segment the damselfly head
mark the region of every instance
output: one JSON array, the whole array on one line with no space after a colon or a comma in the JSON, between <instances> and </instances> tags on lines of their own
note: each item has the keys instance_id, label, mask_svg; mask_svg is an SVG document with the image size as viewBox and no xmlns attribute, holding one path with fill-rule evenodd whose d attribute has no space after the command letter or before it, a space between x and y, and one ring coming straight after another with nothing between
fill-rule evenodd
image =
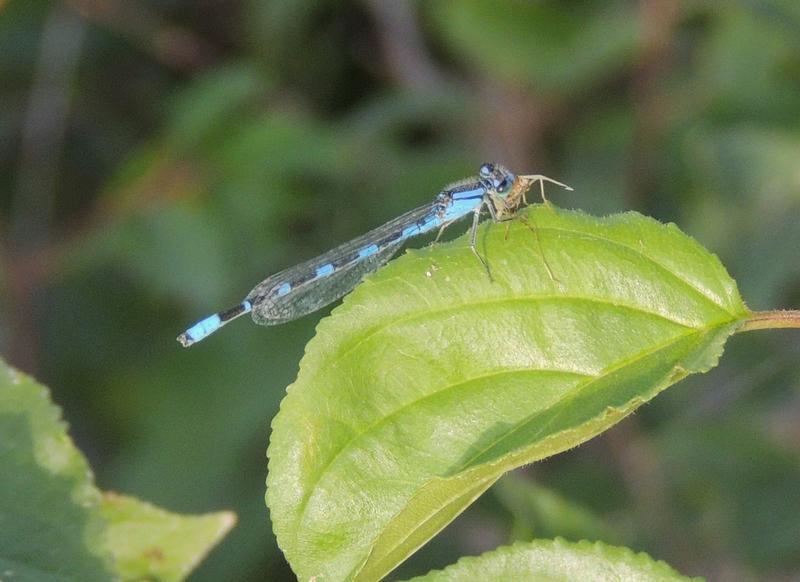
<instances>
[{"instance_id":1,"label":"damselfly head","mask_svg":"<svg viewBox=\"0 0 800 582\"><path fill-rule=\"evenodd\" d=\"M515 175L502 165L494 163L484 163L479 170L479 175L489 189L500 195L505 195L511 187L515 179Z\"/></svg>"}]
</instances>

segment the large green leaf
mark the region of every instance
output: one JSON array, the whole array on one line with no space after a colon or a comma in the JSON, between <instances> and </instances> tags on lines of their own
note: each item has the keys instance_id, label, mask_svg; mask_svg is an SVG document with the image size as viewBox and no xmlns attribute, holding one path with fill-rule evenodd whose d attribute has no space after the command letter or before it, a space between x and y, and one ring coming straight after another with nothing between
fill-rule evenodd
<instances>
[{"instance_id":1,"label":"large green leaf","mask_svg":"<svg viewBox=\"0 0 800 582\"><path fill-rule=\"evenodd\" d=\"M684 581L692 580L679 574L664 562L656 561L642 553L636 554L629 549L610 546L599 542L593 543L585 542L573 543L560 539L550 541L536 541L528 543L519 543L490 552L478 557L465 558L441 571L435 571L423 576L414 578L412 582L442 582L470 580L481 580L486 582L511 580L531 582L538 581L546 582L580 580L584 582L616 580L624 580L630 582L651 582Z\"/></svg>"},{"instance_id":2,"label":"large green leaf","mask_svg":"<svg viewBox=\"0 0 800 582\"><path fill-rule=\"evenodd\" d=\"M154 579L165 581L182 580L233 525L235 517L229 512L195 516L173 514L132 498L111 494L102 495L94 486L93 477L86 461L68 436L58 408L51 402L47 389L0 361L0 526L0 570L3 579L45 581L68 580L131 580Z\"/></svg>"},{"instance_id":3,"label":"large green leaf","mask_svg":"<svg viewBox=\"0 0 800 582\"><path fill-rule=\"evenodd\" d=\"M479 245L493 268L491 280L470 251L465 239L404 255L358 287L318 328L272 427L267 499L280 545L300 579L324 574L328 580L376 579L384 575L455 517L506 471L576 446L614 424L675 381L715 365L725 340L748 314L734 284L719 261L677 228L631 213L601 218L541 205L528 211L526 220L482 230Z\"/></svg>"}]
</instances>

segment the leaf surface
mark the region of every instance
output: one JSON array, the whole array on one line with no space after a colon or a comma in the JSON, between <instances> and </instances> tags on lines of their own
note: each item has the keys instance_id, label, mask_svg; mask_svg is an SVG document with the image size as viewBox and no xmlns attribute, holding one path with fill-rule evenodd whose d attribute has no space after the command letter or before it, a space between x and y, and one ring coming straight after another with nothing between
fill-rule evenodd
<instances>
[{"instance_id":1,"label":"leaf surface","mask_svg":"<svg viewBox=\"0 0 800 582\"><path fill-rule=\"evenodd\" d=\"M226 512L197 516L173 514L133 498L102 493L95 487L93 476L85 459L69 437L59 409L51 402L48 390L30 377L15 370L0 360L0 520L0 578L12 580L57 581L72 580L89 581L158 579L164 581L183 580L235 522L233 514Z\"/></svg>"},{"instance_id":2,"label":"leaf surface","mask_svg":"<svg viewBox=\"0 0 800 582\"><path fill-rule=\"evenodd\" d=\"M568 542L562 539L551 540L539 540L500 548L477 557L464 558L443 570L431 572L427 575L415 578L411 582L444 582L468 580L499 581L504 580L527 581L581 580L587 582L604 582L610 580L624 580L630 582L657 582L700 580L682 576L664 562L655 560L643 553L637 554L626 548L615 547L598 542Z\"/></svg>"},{"instance_id":3,"label":"leaf surface","mask_svg":"<svg viewBox=\"0 0 800 582\"><path fill-rule=\"evenodd\" d=\"M509 225L483 225L478 245L492 267L491 280L470 251L466 236L450 243L408 253L365 281L318 328L272 427L267 499L280 545L301 580L321 575L331 580L379 579L440 530L507 471L574 447L613 425L662 390L691 373L704 372L716 364L724 342L748 314L735 285L717 258L677 228L631 213L598 218L549 206L537 206Z\"/></svg>"},{"instance_id":4,"label":"leaf surface","mask_svg":"<svg viewBox=\"0 0 800 582\"><path fill-rule=\"evenodd\" d=\"M47 389L35 382L32 378L9 367L0 359L0 573L1 578L33 580L109 580L113 571L110 557L103 545L104 522L99 512L100 492L94 487L92 475L88 465L67 434L59 409L51 402Z\"/></svg>"},{"instance_id":5,"label":"leaf surface","mask_svg":"<svg viewBox=\"0 0 800 582\"><path fill-rule=\"evenodd\" d=\"M162 581L183 580L232 527L235 522L235 515L230 512L223 512L201 515L185 515L175 514L128 496L106 493L102 501L102 513L107 521L106 544L115 561L117 571L123 580L157 579Z\"/></svg>"}]
</instances>

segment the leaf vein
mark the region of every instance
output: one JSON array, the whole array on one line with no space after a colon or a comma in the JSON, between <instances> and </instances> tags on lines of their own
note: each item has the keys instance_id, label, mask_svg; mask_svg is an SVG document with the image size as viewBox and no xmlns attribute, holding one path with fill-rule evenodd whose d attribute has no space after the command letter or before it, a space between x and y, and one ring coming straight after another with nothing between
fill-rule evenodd
<instances>
[{"instance_id":1,"label":"leaf vein","mask_svg":"<svg viewBox=\"0 0 800 582\"><path fill-rule=\"evenodd\" d=\"M676 320L654 311L650 311L637 306L624 303L618 303L605 299L586 296L560 294L556 295L548 294L546 295L528 295L497 298L481 301L475 301L454 306L450 306L437 309L419 310L410 313L393 319L382 325L377 325L363 333L359 339L342 350L336 357L340 360L375 335L397 325L412 322L418 319L422 319L458 311L504 303L570 300L590 302L622 309L626 309L666 321L688 329L697 329L691 325ZM312 380L316 379L316 373Z\"/></svg>"}]
</instances>

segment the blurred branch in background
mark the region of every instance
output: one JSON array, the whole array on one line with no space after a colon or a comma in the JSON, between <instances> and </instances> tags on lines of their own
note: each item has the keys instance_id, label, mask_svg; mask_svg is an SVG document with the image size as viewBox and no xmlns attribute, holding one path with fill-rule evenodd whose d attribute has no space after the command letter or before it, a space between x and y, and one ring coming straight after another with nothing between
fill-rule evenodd
<instances>
[{"instance_id":1,"label":"blurred branch in background","mask_svg":"<svg viewBox=\"0 0 800 582\"><path fill-rule=\"evenodd\" d=\"M49 13L42 32L39 55L22 129L20 158L10 220L9 258L5 259L12 273L8 278L12 303L17 307L11 311L10 358L20 367L29 371L37 370L37 350L36 331L40 324L41 312L37 287L31 279L22 276L15 263L32 250L41 248L48 243L53 216L59 169L65 137L74 82L86 28L83 20L61 4L56 4Z\"/></svg>"},{"instance_id":2,"label":"blurred branch in background","mask_svg":"<svg viewBox=\"0 0 800 582\"><path fill-rule=\"evenodd\" d=\"M543 97L537 96L534 90L506 82L501 83L489 76L481 77L479 94L482 105L477 109L483 113L476 123L483 133L481 141L484 158L503 160L509 167L518 168L522 171L538 172L547 166L544 139L548 129L557 124L559 119L558 109Z\"/></svg>"},{"instance_id":3,"label":"blurred branch in background","mask_svg":"<svg viewBox=\"0 0 800 582\"><path fill-rule=\"evenodd\" d=\"M364 0L365 5L372 15L377 25L379 41L386 69L393 80L402 88L414 92L424 92L443 89L447 83L444 73L438 67L430 56L421 33L415 3L409 2L397 2L393 0Z\"/></svg>"},{"instance_id":4,"label":"blurred branch in background","mask_svg":"<svg viewBox=\"0 0 800 582\"><path fill-rule=\"evenodd\" d=\"M650 191L654 191L659 177L659 153L665 130L669 127L672 106L669 102L669 94L664 88L665 77L670 74L674 61L674 35L681 18L681 4L672 0L638 0L638 17L640 24L640 44L637 61L632 70L632 94L634 129L631 143L629 183L628 188L629 197L628 202L631 208L646 209Z\"/></svg>"},{"instance_id":5,"label":"blurred branch in background","mask_svg":"<svg viewBox=\"0 0 800 582\"><path fill-rule=\"evenodd\" d=\"M151 55L164 65L174 69L190 71L206 67L212 60L217 52L214 47L194 31L168 23L165 19L146 4L137 0L63 0L70 6L88 20L117 33L128 39L136 45L138 49Z\"/></svg>"}]
</instances>

